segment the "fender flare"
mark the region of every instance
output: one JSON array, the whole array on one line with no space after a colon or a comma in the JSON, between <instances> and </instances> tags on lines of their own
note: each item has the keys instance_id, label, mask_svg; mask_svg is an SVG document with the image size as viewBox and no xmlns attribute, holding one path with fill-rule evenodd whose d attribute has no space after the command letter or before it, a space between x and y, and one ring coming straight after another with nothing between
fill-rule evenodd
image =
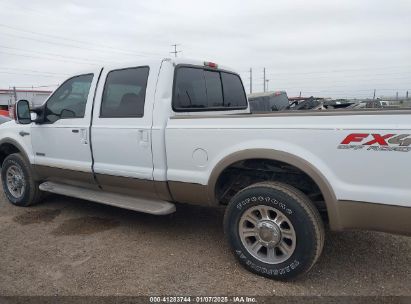
<instances>
[{"instance_id":1,"label":"fender flare","mask_svg":"<svg viewBox=\"0 0 411 304\"><path fill-rule=\"evenodd\" d=\"M14 139L7 137L6 138L2 138L0 141L0 147L4 144L9 144L13 145L21 152L23 156L29 164L31 164L27 153L21 144Z\"/></svg>"},{"instance_id":2,"label":"fender flare","mask_svg":"<svg viewBox=\"0 0 411 304\"><path fill-rule=\"evenodd\" d=\"M223 171L231 165L237 162L249 159L266 159L278 161L291 165L299 169L311 177L318 186L324 198L326 206L330 225L333 230L339 230L341 226L339 219L339 215L336 197L331 185L321 172L310 163L302 158L286 152L270 149L247 149L233 153L225 157L219 161L212 171L208 181L208 191L209 201L217 205L215 193L215 189L218 179Z\"/></svg>"}]
</instances>

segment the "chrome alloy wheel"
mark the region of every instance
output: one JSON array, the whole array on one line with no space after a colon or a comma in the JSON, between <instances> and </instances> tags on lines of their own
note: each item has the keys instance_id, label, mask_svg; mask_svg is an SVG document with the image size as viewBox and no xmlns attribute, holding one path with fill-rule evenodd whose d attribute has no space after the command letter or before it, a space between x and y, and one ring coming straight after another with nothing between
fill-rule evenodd
<instances>
[{"instance_id":1,"label":"chrome alloy wheel","mask_svg":"<svg viewBox=\"0 0 411 304\"><path fill-rule=\"evenodd\" d=\"M8 169L7 167L6 176L6 181L7 187L9 191L15 198L19 198L23 196L26 183L24 176L24 175L21 168L15 165L11 165Z\"/></svg>"},{"instance_id":2,"label":"chrome alloy wheel","mask_svg":"<svg viewBox=\"0 0 411 304\"><path fill-rule=\"evenodd\" d=\"M265 205L258 205L246 210L241 217L239 223L239 234L242 244L251 255L262 262L270 264L278 264L283 262L290 258L294 251L296 246L296 234L293 226L289 219L280 211L272 207Z\"/></svg>"}]
</instances>

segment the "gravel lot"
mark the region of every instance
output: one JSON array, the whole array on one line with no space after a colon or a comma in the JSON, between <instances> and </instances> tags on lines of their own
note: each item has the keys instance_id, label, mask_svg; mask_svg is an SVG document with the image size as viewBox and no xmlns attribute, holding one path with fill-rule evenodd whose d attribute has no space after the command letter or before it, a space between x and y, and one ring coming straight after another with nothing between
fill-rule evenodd
<instances>
[{"instance_id":1,"label":"gravel lot","mask_svg":"<svg viewBox=\"0 0 411 304\"><path fill-rule=\"evenodd\" d=\"M14 207L7 202L1 190L0 197L0 295L246 295L411 295L411 238L373 232L352 232L336 233L328 231L324 251L319 261L309 274L293 282L285 283L272 281L250 273L239 266L231 254L225 241L222 229L223 210L179 205L174 215L159 217L129 211L62 196L50 196L40 205L28 208Z\"/></svg>"}]
</instances>

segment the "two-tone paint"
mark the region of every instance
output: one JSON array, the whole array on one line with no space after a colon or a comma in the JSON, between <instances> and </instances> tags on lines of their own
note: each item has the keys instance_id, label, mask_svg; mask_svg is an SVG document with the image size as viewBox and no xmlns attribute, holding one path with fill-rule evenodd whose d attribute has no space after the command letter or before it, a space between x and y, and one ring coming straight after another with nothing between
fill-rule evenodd
<instances>
[{"instance_id":1,"label":"two-tone paint","mask_svg":"<svg viewBox=\"0 0 411 304\"><path fill-rule=\"evenodd\" d=\"M176 59L165 59L161 61L136 63L120 66L109 66L86 72L94 75L84 118L62 119L52 124L42 124L18 125L14 121L3 124L0 128L0 153L6 153L5 145L12 145L25 155L40 179L45 180L58 180L75 185L136 196L151 197L163 200L215 206L219 204L215 194L215 186L220 173L233 163L248 159L267 159L280 161L295 166L310 176L322 192L326 205L331 227L335 230L357 228L406 233L411 233L411 192L408 175L411 170L410 153L362 149L344 149L339 147L350 134L411 134L410 110L375 111L371 110L290 112L266 114L250 114L249 109L230 111L179 113L173 112L172 99L175 66L182 64L203 66L203 61ZM149 66L149 76L143 117L123 118L100 118L100 109L105 80L110 71L137 66ZM371 142L370 147L379 145L381 141ZM22 131L30 135L18 135Z\"/></svg>"}]
</instances>

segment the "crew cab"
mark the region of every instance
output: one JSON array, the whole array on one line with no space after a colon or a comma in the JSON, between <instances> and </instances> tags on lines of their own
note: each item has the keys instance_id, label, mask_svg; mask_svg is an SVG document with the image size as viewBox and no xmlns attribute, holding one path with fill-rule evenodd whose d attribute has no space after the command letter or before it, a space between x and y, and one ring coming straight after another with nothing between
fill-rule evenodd
<instances>
[{"instance_id":1,"label":"crew cab","mask_svg":"<svg viewBox=\"0 0 411 304\"><path fill-rule=\"evenodd\" d=\"M214 207L225 206L224 230L235 257L250 271L274 279L288 279L306 272L315 264L323 248L325 223L332 230L365 229L407 234L411 232L411 190L409 176L411 169L411 111L407 109L379 110L375 109L308 111L287 111L251 114L241 78L229 68L208 62L176 58L141 62L120 66L107 66L79 74L66 80L41 107L31 108L25 99L15 104L15 120L0 125L0 158L3 189L9 201L16 206L28 206L40 201L45 193L50 192L158 215L170 214L176 210L176 202Z\"/></svg>"}]
</instances>

